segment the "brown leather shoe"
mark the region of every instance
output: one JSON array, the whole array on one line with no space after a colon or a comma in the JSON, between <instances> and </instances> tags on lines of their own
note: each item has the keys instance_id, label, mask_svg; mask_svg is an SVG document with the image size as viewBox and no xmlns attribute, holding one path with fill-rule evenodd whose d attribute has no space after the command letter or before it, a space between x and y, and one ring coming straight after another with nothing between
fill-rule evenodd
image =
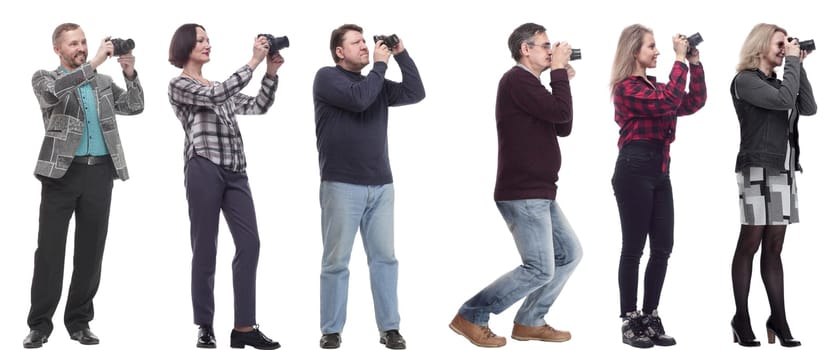
<instances>
[{"instance_id":1,"label":"brown leather shoe","mask_svg":"<svg viewBox=\"0 0 840 350\"><path fill-rule=\"evenodd\" d=\"M571 339L571 334L567 331L557 330L548 325L547 324L539 327L531 327L515 323L514 325L511 337L519 341L536 340L552 342L563 342Z\"/></svg>"},{"instance_id":2,"label":"brown leather shoe","mask_svg":"<svg viewBox=\"0 0 840 350\"><path fill-rule=\"evenodd\" d=\"M482 347L500 347L506 345L506 338L495 335L487 326L483 327L470 322L458 314L452 321L449 326L452 330L468 339L472 344Z\"/></svg>"}]
</instances>

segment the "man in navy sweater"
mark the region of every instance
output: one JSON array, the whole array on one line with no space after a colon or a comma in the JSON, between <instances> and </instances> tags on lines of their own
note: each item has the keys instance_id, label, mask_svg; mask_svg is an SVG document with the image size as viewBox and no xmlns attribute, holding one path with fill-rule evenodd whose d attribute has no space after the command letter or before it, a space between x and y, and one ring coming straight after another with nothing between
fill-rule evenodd
<instances>
[{"instance_id":1,"label":"man in navy sweater","mask_svg":"<svg viewBox=\"0 0 840 350\"><path fill-rule=\"evenodd\" d=\"M339 347L346 316L349 275L348 266L356 232L360 231L367 256L377 325L380 333L380 343L391 349L405 349L406 344L399 332L400 319L397 300L397 286L398 264L394 249L394 192L388 152L387 128L389 107L417 103L425 97L424 87L416 67L401 41L389 48L382 40L375 42L372 68L366 77L360 71L371 62L362 27L346 23L332 32L330 46L336 66L321 68L315 76L313 90L317 142L321 178L320 195L323 252L320 279L321 348L334 349ZM388 61L393 54L402 74L401 84L384 78Z\"/></svg>"},{"instance_id":2,"label":"man in navy sweater","mask_svg":"<svg viewBox=\"0 0 840 350\"><path fill-rule=\"evenodd\" d=\"M499 146L497 176L494 198L500 212L510 229L523 263L499 278L465 303L450 324L450 328L476 345L486 347L498 347L506 344L506 339L493 333L488 326L490 312L497 315L521 299L526 298L514 319L512 338L518 340L536 340L558 342L569 340L571 336L569 332L554 329L546 323L544 317L582 257L580 244L571 226L555 201L561 158L557 137L569 136L572 126L572 102L569 81L575 71L568 64L572 48L566 42L551 44L543 26L527 22L514 30L507 41L511 54L517 64L504 74L498 86L496 105L496 121ZM550 68L550 92L541 84L540 73Z\"/></svg>"}]
</instances>

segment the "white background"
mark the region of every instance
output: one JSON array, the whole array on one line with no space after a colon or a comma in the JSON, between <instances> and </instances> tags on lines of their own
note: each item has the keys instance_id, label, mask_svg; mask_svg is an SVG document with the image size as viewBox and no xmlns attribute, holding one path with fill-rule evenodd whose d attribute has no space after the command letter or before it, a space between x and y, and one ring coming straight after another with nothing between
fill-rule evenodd
<instances>
[{"instance_id":1,"label":"white background","mask_svg":"<svg viewBox=\"0 0 840 350\"><path fill-rule=\"evenodd\" d=\"M319 336L318 289L321 250L318 197L319 178L311 96L312 77L318 68L333 64L328 48L330 30L347 22L361 25L369 42L373 34L399 34L418 66L428 95L420 104L391 109L390 150L397 194L396 227L402 331L410 349L468 349L474 347L446 327L462 302L520 262L512 240L492 200L496 168L495 93L499 77L514 64L505 43L510 32L525 21L546 25L551 41L567 40L584 55L574 65L578 75L572 82L576 119L572 136L561 140L563 159L557 199L581 239L585 257L546 319L552 326L573 332L573 339L564 345L509 340L508 349L621 349L617 271L621 239L617 211L610 183L618 134L607 86L617 38L623 27L638 22L653 28L660 51L659 68L650 72L665 81L672 62L671 35L700 32L706 41L699 46L706 73L709 101L697 114L680 119L671 170L676 210L676 240L660 308L667 331L678 339L678 349L733 348L728 323L734 311L729 269L739 227L734 165L738 144L738 127L728 91L741 43L756 22L776 23L803 39L815 38L818 50L805 61L819 106L818 115L801 120L803 174L798 174L802 223L790 227L784 255L788 317L794 335L810 348L823 349L834 343L838 312L836 198L837 105L829 84L838 52L828 2L805 1L683 2L658 1L634 2L565 1L408 3L383 1L307 2L256 1L238 2L26 1L1 11L0 32L4 33L2 101L6 129L0 141L4 156L0 182L6 186L0 206L0 349L19 348L26 333L33 255L36 245L40 184L32 174L43 133L42 120L29 82L33 72L59 65L49 39L59 22L79 22L87 36L91 58L103 36L135 39L136 67L145 90L146 108L142 115L118 118L131 179L114 185L110 230L92 330L103 339L98 349L150 349L193 348L195 339L190 298L190 248L183 178L183 132L167 101L167 82L181 71L167 63L169 39L179 25L192 22L204 25L213 44L212 58L203 75L222 81L250 58L253 36L265 32L290 37L275 104L266 115L241 117L262 242L258 281L257 319L265 333L289 349L317 349ZM379 348L363 249L358 241L353 255L348 318L342 349ZM215 322L219 346L227 349L233 309L230 271L233 243L224 226L219 237ZM64 295L54 318L56 327L46 349L79 349L67 336L61 320L72 264L72 244L68 247ZM763 325L769 312L756 261L751 306L754 330L766 347ZM490 325L499 335L509 336L517 305L492 319ZM99 70L119 78L119 66L112 58ZM401 79L392 58L387 77ZM259 77L245 91L254 95Z\"/></svg>"}]
</instances>

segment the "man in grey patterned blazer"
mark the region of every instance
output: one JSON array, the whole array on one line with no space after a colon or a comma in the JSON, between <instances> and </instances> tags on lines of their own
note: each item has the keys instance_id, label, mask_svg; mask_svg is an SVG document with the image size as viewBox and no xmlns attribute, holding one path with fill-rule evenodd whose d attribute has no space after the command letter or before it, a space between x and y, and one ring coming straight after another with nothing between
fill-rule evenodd
<instances>
[{"instance_id":1,"label":"man in grey patterned blazer","mask_svg":"<svg viewBox=\"0 0 840 350\"><path fill-rule=\"evenodd\" d=\"M31 290L31 307L28 317L30 332L23 342L24 348L39 348L46 342L53 329L52 318L61 296L67 233L70 219L74 214L76 223L73 262L73 272L65 309L64 323L72 339L86 345L98 344L99 340L88 328L94 314L92 301L99 286L103 253L107 232L112 189L114 177L126 181L128 174L114 114L131 115L142 113L144 106L144 97L134 66L135 59L130 51L119 56L118 61L122 69L127 89L121 89L110 77L96 72L96 68L114 54L114 45L109 38L103 39L94 57L88 62L87 58L88 48L84 33L78 24L66 23L58 26L53 33L53 47L60 60L59 68L51 71L41 69L33 75L32 83L44 120L45 134L34 174L42 184L38 239Z\"/></svg>"}]
</instances>

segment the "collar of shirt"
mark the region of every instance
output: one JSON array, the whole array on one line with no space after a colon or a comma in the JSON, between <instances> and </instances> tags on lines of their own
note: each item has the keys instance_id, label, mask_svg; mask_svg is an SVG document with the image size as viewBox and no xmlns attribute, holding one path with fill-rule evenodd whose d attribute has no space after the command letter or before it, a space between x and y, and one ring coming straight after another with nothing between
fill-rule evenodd
<instances>
[{"instance_id":1,"label":"collar of shirt","mask_svg":"<svg viewBox=\"0 0 840 350\"><path fill-rule=\"evenodd\" d=\"M521 68L525 70L533 75L538 79L540 79L540 75L536 74L529 68L523 64L518 62L516 66Z\"/></svg>"}]
</instances>

